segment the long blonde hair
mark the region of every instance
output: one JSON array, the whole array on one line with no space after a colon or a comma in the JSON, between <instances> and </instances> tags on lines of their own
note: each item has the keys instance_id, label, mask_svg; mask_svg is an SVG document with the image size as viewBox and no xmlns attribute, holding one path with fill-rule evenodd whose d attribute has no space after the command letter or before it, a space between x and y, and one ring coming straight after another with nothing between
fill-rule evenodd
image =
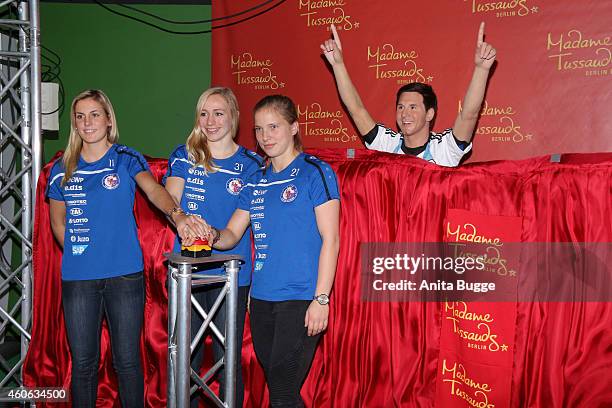
<instances>
[{"instance_id":1,"label":"long blonde hair","mask_svg":"<svg viewBox=\"0 0 612 408\"><path fill-rule=\"evenodd\" d=\"M202 131L199 124L199 119L204 105L209 97L213 95L219 95L223 97L228 105L231 118L231 125L230 129L232 138L236 138L239 120L239 114L238 103L235 95L231 89L224 87L211 87L201 94L196 105L194 126L186 141L186 147L189 159L196 165L200 165L204 166L206 172L215 172L215 167L206 136Z\"/></svg>"},{"instance_id":2,"label":"long blonde hair","mask_svg":"<svg viewBox=\"0 0 612 408\"><path fill-rule=\"evenodd\" d=\"M71 122L71 128L68 142L62 159L65 170L65 174L62 180L62 185L66 184L76 169L80 156L83 143L76 126L75 107L78 102L85 99L92 99L101 104L111 123L107 133L107 140L112 144L116 143L119 139L119 135L116 118L110 99L107 96L103 91L95 89L89 89L78 94L72 101L70 114Z\"/></svg>"}]
</instances>

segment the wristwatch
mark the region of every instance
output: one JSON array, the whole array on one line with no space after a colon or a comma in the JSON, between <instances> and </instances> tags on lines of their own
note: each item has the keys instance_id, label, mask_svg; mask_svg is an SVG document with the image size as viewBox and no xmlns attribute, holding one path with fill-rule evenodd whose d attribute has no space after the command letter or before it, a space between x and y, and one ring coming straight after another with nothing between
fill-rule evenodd
<instances>
[{"instance_id":1,"label":"wristwatch","mask_svg":"<svg viewBox=\"0 0 612 408\"><path fill-rule=\"evenodd\" d=\"M330 300L328 295L324 293L323 293L313 297L313 300L315 300L321 305L328 305Z\"/></svg>"},{"instance_id":2,"label":"wristwatch","mask_svg":"<svg viewBox=\"0 0 612 408\"><path fill-rule=\"evenodd\" d=\"M213 239L210 245L213 246L219 241L221 235L219 229L215 228L217 227L211 227L213 231Z\"/></svg>"},{"instance_id":3,"label":"wristwatch","mask_svg":"<svg viewBox=\"0 0 612 408\"><path fill-rule=\"evenodd\" d=\"M186 215L185 211L180 207L176 206L175 206L167 214L172 221L175 214L179 214Z\"/></svg>"}]
</instances>

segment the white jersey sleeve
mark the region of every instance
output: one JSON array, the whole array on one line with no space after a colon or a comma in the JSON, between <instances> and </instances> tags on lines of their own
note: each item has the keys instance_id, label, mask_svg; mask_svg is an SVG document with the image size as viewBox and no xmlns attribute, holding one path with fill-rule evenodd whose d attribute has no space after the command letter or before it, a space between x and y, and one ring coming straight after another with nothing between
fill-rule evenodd
<instances>
[{"instance_id":1,"label":"white jersey sleeve","mask_svg":"<svg viewBox=\"0 0 612 408\"><path fill-rule=\"evenodd\" d=\"M431 157L423 157L424 159L429 160L439 165L449 167L456 167L466 153L467 154L472 148L472 143L457 141L451 128L449 128L440 133L431 133L430 136L428 149Z\"/></svg>"},{"instance_id":2,"label":"white jersey sleeve","mask_svg":"<svg viewBox=\"0 0 612 408\"><path fill-rule=\"evenodd\" d=\"M393 153L401 153L402 138L400 133L396 132L391 129L377 123L374 128L366 135L364 137L365 144L368 149L384 152Z\"/></svg>"}]
</instances>

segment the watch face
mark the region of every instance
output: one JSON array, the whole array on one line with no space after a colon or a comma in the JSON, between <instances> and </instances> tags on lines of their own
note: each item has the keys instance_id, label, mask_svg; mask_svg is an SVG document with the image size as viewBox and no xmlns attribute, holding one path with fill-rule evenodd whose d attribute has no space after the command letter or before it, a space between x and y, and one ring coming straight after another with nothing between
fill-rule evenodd
<instances>
[{"instance_id":1,"label":"watch face","mask_svg":"<svg viewBox=\"0 0 612 408\"><path fill-rule=\"evenodd\" d=\"M317 296L315 298L318 303L322 305L326 305L329 303L329 299L328 295L324 294L321 294Z\"/></svg>"}]
</instances>

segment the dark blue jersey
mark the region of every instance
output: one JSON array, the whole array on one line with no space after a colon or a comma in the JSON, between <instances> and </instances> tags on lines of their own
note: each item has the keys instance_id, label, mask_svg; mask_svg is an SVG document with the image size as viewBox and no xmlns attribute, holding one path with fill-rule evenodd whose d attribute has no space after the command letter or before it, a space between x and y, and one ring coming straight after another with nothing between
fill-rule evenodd
<instances>
[{"instance_id":1,"label":"dark blue jersey","mask_svg":"<svg viewBox=\"0 0 612 408\"><path fill-rule=\"evenodd\" d=\"M66 203L66 224L62 262L62 279L67 280L85 280L107 278L139 272L143 269L143 257L137 234L137 229L133 211L136 187L135 176L141 172L149 170L147 162L140 153L126 146L116 144L111 146L104 156L96 162L88 163L79 158L76 170L65 185L61 185L65 172L62 161L58 160L52 168L47 187L47 197Z\"/></svg>"},{"instance_id":2,"label":"dark blue jersey","mask_svg":"<svg viewBox=\"0 0 612 408\"><path fill-rule=\"evenodd\" d=\"M331 200L340 199L336 175L328 164L313 156L301 153L282 172L274 173L271 167L257 171L241 193L239 208L249 211L255 244L255 261L251 294L256 299L271 301L298 300L312 300L315 293L322 240L318 228L315 215L315 208Z\"/></svg>"},{"instance_id":3,"label":"dark blue jersey","mask_svg":"<svg viewBox=\"0 0 612 408\"><path fill-rule=\"evenodd\" d=\"M197 166L189 159L185 145L180 145L174 150L169 159L166 177L179 177L185 181L181 204L184 211L202 216L211 225L223 230L227 224L238 204L239 195L249 176L261 167L261 158L255 153L240 146L236 153L227 159L214 159L215 171L206 173L203 166ZM228 253L241 255L246 262L241 267L239 278L239 286L246 286L250 284L252 266L251 253L250 229L247 229L236 247L228 251L213 250L213 253ZM218 274L224 269L220 267L215 269L206 270L206 273ZM180 245L177 237L175 244L175 251L180 251Z\"/></svg>"}]
</instances>

